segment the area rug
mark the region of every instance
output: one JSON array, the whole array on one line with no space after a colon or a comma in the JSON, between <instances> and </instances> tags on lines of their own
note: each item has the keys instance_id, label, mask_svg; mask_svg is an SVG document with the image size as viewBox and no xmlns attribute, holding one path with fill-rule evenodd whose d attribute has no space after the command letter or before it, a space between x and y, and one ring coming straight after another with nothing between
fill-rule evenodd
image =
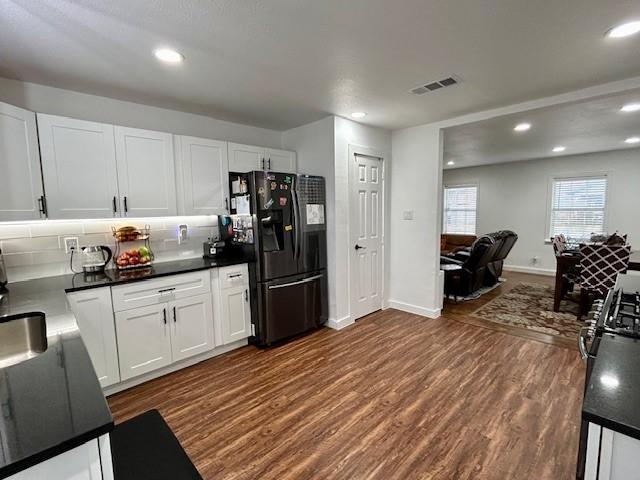
<instances>
[{"instance_id":1,"label":"area rug","mask_svg":"<svg viewBox=\"0 0 640 480\"><path fill-rule=\"evenodd\" d=\"M578 305L571 302L562 302L560 313L553 311L554 290L550 285L531 283L520 283L508 292L492 300L471 314L475 317L492 322L546 334L558 336L573 340L577 337L581 324L576 318Z\"/></svg>"}]
</instances>

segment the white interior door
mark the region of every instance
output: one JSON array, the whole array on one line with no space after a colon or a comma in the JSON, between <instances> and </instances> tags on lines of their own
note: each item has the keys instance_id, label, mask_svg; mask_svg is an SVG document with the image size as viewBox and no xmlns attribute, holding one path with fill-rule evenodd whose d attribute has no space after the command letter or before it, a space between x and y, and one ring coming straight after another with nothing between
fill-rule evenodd
<instances>
[{"instance_id":1,"label":"white interior door","mask_svg":"<svg viewBox=\"0 0 640 480\"><path fill-rule=\"evenodd\" d=\"M382 308L382 280L383 210L383 160L380 158L355 154L351 157L350 180L351 197L350 206L350 247L351 251L350 268L351 312L352 318L356 319L369 314Z\"/></svg>"},{"instance_id":2,"label":"white interior door","mask_svg":"<svg viewBox=\"0 0 640 480\"><path fill-rule=\"evenodd\" d=\"M42 202L44 202L35 113L8 104L0 103L0 221L32 220L44 218L44 210Z\"/></svg>"}]
</instances>

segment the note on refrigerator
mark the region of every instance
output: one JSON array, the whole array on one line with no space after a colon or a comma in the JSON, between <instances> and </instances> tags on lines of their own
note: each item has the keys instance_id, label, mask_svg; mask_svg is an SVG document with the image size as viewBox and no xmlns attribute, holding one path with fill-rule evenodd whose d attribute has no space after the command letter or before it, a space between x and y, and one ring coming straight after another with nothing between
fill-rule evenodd
<instances>
[{"instance_id":1,"label":"note on refrigerator","mask_svg":"<svg viewBox=\"0 0 640 480\"><path fill-rule=\"evenodd\" d=\"M238 179L232 181L231 183L232 187L232 194L235 194L240 193L240 178L236 178Z\"/></svg>"},{"instance_id":2,"label":"note on refrigerator","mask_svg":"<svg viewBox=\"0 0 640 480\"><path fill-rule=\"evenodd\" d=\"M324 204L306 204L306 210L307 224L312 225L320 225L325 223Z\"/></svg>"},{"instance_id":3,"label":"note on refrigerator","mask_svg":"<svg viewBox=\"0 0 640 480\"><path fill-rule=\"evenodd\" d=\"M244 196L233 197L236 199L236 213L239 214L250 214L250 209L249 194Z\"/></svg>"}]
</instances>

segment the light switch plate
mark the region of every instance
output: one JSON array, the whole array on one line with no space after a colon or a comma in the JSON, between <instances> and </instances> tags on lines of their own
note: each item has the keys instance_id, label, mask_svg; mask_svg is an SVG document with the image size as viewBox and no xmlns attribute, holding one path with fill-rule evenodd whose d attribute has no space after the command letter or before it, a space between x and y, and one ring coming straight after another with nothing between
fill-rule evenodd
<instances>
[{"instance_id":1,"label":"light switch plate","mask_svg":"<svg viewBox=\"0 0 640 480\"><path fill-rule=\"evenodd\" d=\"M413 210L405 210L403 213L403 219L406 220L413 220L413 214L414 214Z\"/></svg>"}]
</instances>

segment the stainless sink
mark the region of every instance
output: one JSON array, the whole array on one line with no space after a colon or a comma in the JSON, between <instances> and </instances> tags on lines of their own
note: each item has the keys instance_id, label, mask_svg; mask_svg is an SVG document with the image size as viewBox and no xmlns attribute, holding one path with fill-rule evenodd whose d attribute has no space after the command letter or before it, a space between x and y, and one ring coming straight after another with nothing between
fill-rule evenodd
<instances>
[{"instance_id":1,"label":"stainless sink","mask_svg":"<svg viewBox=\"0 0 640 480\"><path fill-rule=\"evenodd\" d=\"M4 368L24 361L34 357L44 352L47 348L46 326L44 313L38 312L32 312L2 317L0 317L0 368Z\"/></svg>"}]
</instances>

